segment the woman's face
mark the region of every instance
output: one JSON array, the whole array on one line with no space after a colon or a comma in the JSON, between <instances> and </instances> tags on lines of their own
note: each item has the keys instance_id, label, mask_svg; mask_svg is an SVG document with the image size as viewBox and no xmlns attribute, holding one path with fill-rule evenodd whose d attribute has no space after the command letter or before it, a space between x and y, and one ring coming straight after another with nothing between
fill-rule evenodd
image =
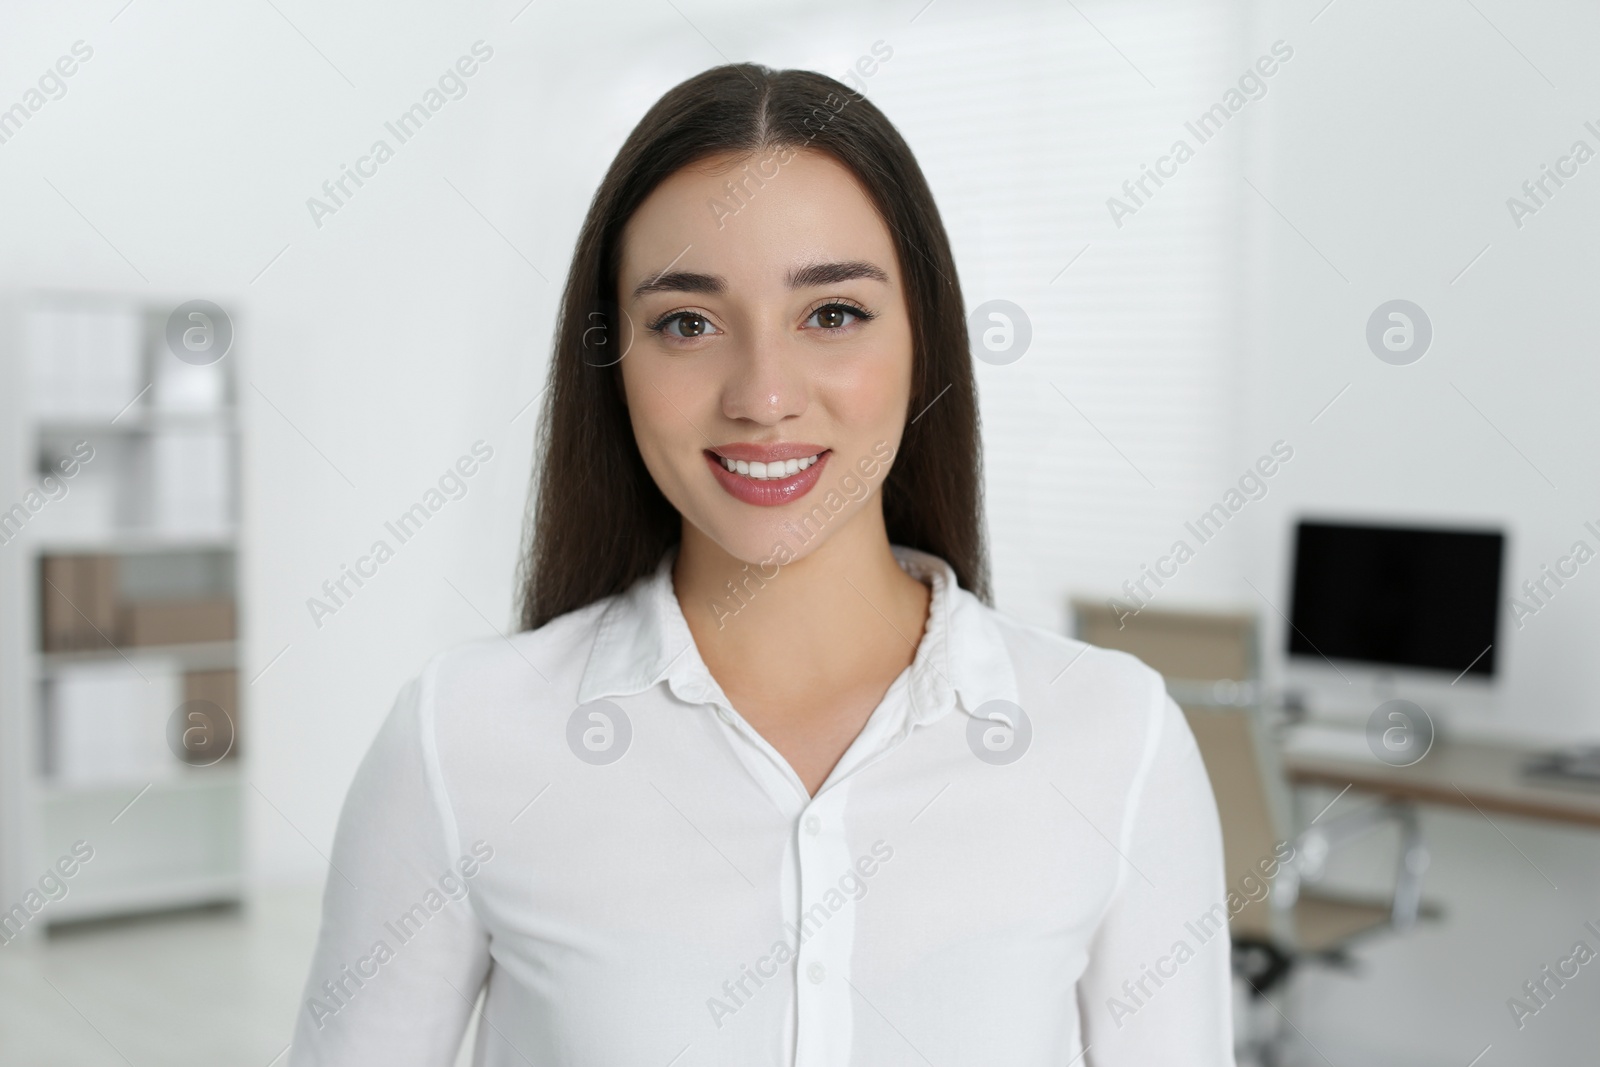
<instances>
[{"instance_id":1,"label":"woman's face","mask_svg":"<svg viewBox=\"0 0 1600 1067\"><path fill-rule=\"evenodd\" d=\"M631 344L620 364L625 399L641 455L657 486L688 522L735 558L754 564L773 558L780 543L792 558L807 554L867 507L882 508L879 491L907 419L912 363L911 334L897 256L887 228L851 172L825 152L780 150L752 156L719 156L676 172L644 201L624 229L617 298L631 323Z\"/></svg>"}]
</instances>

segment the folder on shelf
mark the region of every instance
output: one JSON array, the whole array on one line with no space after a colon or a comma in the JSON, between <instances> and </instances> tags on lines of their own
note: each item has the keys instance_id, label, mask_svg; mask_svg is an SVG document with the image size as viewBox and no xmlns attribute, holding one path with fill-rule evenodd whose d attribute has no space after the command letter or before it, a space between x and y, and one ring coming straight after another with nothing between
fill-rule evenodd
<instances>
[{"instance_id":1,"label":"folder on shelf","mask_svg":"<svg viewBox=\"0 0 1600 1067\"><path fill-rule=\"evenodd\" d=\"M143 388L144 325L141 313L135 307L84 302L42 305L27 314L24 336L34 412L43 418L114 416L130 404Z\"/></svg>"},{"instance_id":2,"label":"folder on shelf","mask_svg":"<svg viewBox=\"0 0 1600 1067\"><path fill-rule=\"evenodd\" d=\"M231 436L219 429L207 427L170 427L151 434L148 468L151 527L170 533L222 533L231 527L232 511Z\"/></svg>"},{"instance_id":3,"label":"folder on shelf","mask_svg":"<svg viewBox=\"0 0 1600 1067\"><path fill-rule=\"evenodd\" d=\"M168 747L168 720L181 703L182 675L176 662L141 660L137 667L119 659L66 665L47 683L46 701L47 775L59 785L81 787L148 782L168 777L179 768L179 761Z\"/></svg>"},{"instance_id":4,"label":"folder on shelf","mask_svg":"<svg viewBox=\"0 0 1600 1067\"><path fill-rule=\"evenodd\" d=\"M122 455L127 449L117 447L116 435L72 434L49 435L40 445L37 464L39 485L54 492L51 502L35 514L27 528L30 536L39 541L62 540L87 541L112 538L127 511L118 485L127 481ZM89 460L80 460L77 445L87 442L94 450ZM63 464L74 464L71 475L63 475Z\"/></svg>"}]
</instances>

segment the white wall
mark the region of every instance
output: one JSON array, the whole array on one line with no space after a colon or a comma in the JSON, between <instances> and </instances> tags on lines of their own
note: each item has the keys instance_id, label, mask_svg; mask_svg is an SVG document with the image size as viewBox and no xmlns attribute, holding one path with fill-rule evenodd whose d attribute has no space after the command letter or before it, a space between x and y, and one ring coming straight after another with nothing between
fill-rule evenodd
<instances>
[{"instance_id":1,"label":"white wall","mask_svg":"<svg viewBox=\"0 0 1600 1067\"><path fill-rule=\"evenodd\" d=\"M1252 325L1237 381L1238 417L1246 440L1290 436L1298 451L1252 525L1242 574L1286 608L1287 529L1301 512L1500 525L1509 530L1507 587L1515 588L1582 538L1600 548L1581 523L1600 517L1600 464L1592 406L1600 381L1592 332L1596 225L1600 220L1600 165L1591 162L1518 230L1505 202L1579 138L1600 149L1582 121L1599 118L1590 46L1600 32L1600 10L1582 3L1422 2L1401 5L1339 0L1315 18L1323 0L1286 10L1263 4L1253 36L1294 40L1297 56L1261 112L1244 173L1300 232L1243 187L1250 256L1244 318ZM1423 825L1436 854L1425 885L1448 910L1444 922L1366 953L1364 975L1319 977L1302 988L1303 1029L1336 1062L1465 1065L1492 1043L1482 1064L1576 1062L1590 1037L1600 978L1586 973L1518 1032L1505 1003L1539 968L1569 953L1586 920L1600 916L1600 835L1498 816L1492 824L1472 811L1428 814ZM1554 738L1600 738L1600 566L1589 564L1519 630L1509 610L1502 614L1501 671L1492 707L1447 700L1442 726L1456 731ZM1393 297L1413 300L1429 314L1436 336L1420 362L1394 367L1375 359L1363 339L1368 314ZM1344 872L1356 883L1370 880L1369 853ZM1282 625L1269 610L1273 649L1282 646Z\"/></svg>"},{"instance_id":2,"label":"white wall","mask_svg":"<svg viewBox=\"0 0 1600 1067\"><path fill-rule=\"evenodd\" d=\"M1600 547L1582 523L1600 518L1600 453L1589 407L1599 384L1588 302L1596 276L1591 236L1600 213L1600 168L1584 167L1539 213L1516 228L1505 202L1580 137L1600 152L1600 140L1581 124L1600 115L1580 104L1595 73L1576 45L1600 30L1600 13L1583 4L1548 4L1537 17L1516 8L1478 5L1514 45L1469 6L1439 2L1390 7L1340 3L1302 29L1303 58L1266 111L1259 149L1247 167L1250 178L1304 234L1304 240L1258 198L1247 205L1255 270L1246 315L1255 326L1239 384L1243 424L1258 437L1292 432L1305 448L1267 504L1275 522L1257 525L1248 574L1270 596L1283 594L1287 562L1278 524L1302 510L1491 524L1508 528L1508 592L1582 539ZM1600 663L1581 653L1600 637L1600 568L1585 567L1535 615L1516 622L1508 605L1501 618L1504 679L1497 715L1460 726L1562 737L1600 737ZM1418 363L1395 367L1377 360L1364 344L1365 319L1382 302L1399 296L1421 304L1435 326L1432 347ZM1348 384L1349 389L1313 425L1312 418ZM1287 18L1261 34L1289 33ZM1563 89L1551 89L1529 61Z\"/></svg>"}]
</instances>

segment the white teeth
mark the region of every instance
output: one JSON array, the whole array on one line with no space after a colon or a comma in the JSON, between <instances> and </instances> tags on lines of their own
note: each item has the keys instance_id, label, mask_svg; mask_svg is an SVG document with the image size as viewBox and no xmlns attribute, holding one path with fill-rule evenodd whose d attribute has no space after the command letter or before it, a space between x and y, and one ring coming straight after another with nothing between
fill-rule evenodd
<instances>
[{"instance_id":1,"label":"white teeth","mask_svg":"<svg viewBox=\"0 0 1600 1067\"><path fill-rule=\"evenodd\" d=\"M776 480L790 477L817 462L821 453L807 457L767 463L736 460L719 457L725 469L756 480Z\"/></svg>"}]
</instances>

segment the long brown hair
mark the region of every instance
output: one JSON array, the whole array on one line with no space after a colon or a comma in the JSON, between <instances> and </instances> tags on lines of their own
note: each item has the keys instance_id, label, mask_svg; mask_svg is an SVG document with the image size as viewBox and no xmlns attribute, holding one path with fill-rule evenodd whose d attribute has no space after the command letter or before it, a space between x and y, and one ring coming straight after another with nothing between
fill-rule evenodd
<instances>
[{"instance_id":1,"label":"long brown hair","mask_svg":"<svg viewBox=\"0 0 1600 1067\"><path fill-rule=\"evenodd\" d=\"M644 116L621 147L592 200L575 248L559 315L549 383L543 406L521 572L521 626L527 630L625 589L652 570L681 536L681 518L654 483L640 455L623 400L616 359L604 357L626 343L616 304L620 235L643 199L671 174L708 156L803 148L827 152L855 174L892 232L904 284L914 347L908 425L881 492L889 541L931 553L949 562L961 586L989 602L988 569L982 529L982 474L976 394L962 297L947 236L928 185L908 146L886 117L864 97L824 74L744 63L714 67L670 89Z\"/></svg>"}]
</instances>

